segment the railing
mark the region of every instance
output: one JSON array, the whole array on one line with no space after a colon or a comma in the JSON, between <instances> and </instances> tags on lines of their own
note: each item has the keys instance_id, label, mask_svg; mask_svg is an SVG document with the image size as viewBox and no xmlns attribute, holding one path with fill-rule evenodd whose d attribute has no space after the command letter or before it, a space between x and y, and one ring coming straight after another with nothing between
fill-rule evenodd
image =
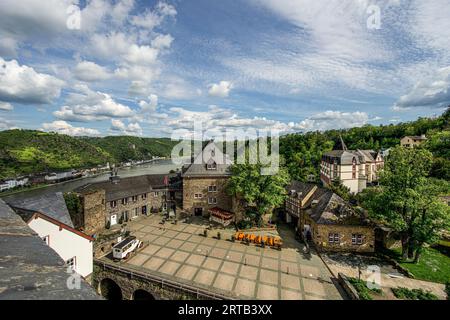
<instances>
[{"instance_id":1,"label":"railing","mask_svg":"<svg viewBox=\"0 0 450 320\"><path fill-rule=\"evenodd\" d=\"M192 286L174 281L165 279L156 275L152 275L134 270L130 268L124 268L98 259L94 259L94 263L103 267L103 270L109 269L121 272L130 275L130 279L134 276L140 278L156 283L160 285L162 289L166 287L183 291L191 294L195 294L197 298L203 297L215 300L235 300L235 298L233 297L222 295L206 289L203 289Z\"/></svg>"}]
</instances>

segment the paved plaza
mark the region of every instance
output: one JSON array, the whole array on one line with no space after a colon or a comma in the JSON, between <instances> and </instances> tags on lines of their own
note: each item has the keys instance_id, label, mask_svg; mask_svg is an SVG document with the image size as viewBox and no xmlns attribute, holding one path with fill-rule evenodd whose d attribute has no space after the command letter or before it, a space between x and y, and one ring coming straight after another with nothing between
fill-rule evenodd
<instances>
[{"instance_id":1,"label":"paved plaza","mask_svg":"<svg viewBox=\"0 0 450 320\"><path fill-rule=\"evenodd\" d=\"M199 224L180 222L176 225L169 223L161 225L161 216L150 216L128 223L126 229L143 241L148 241L149 244L126 262L121 262L122 265L180 282L207 289L224 295L241 299L343 299L331 280L332 276L320 258L314 253L306 255L302 253L302 245L296 241L285 241L285 247L280 251L270 248L262 248L251 245L247 246L238 242L234 243L225 239L219 240L210 236L206 238L202 235L205 227ZM281 235L286 239L286 231Z\"/></svg>"}]
</instances>

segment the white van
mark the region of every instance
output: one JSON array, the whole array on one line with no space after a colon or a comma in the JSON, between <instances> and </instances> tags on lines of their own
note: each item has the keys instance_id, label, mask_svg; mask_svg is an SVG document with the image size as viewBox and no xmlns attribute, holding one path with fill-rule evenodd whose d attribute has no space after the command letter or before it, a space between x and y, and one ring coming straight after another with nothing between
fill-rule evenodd
<instances>
[{"instance_id":1,"label":"white van","mask_svg":"<svg viewBox=\"0 0 450 320\"><path fill-rule=\"evenodd\" d=\"M113 258L122 260L123 259L128 259L135 250L142 247L143 243L134 236L130 236L120 242L113 247Z\"/></svg>"}]
</instances>

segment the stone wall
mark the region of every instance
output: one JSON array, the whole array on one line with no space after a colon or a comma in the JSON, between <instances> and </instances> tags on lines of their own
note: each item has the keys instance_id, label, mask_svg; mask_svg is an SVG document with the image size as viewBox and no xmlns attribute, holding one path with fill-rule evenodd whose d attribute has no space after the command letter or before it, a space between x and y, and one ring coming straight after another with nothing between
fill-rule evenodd
<instances>
[{"instance_id":1,"label":"stone wall","mask_svg":"<svg viewBox=\"0 0 450 320\"><path fill-rule=\"evenodd\" d=\"M150 293L156 300L191 300L200 298L204 300L208 297L202 296L197 297L196 293L187 292L181 289L171 287L167 285L165 286L158 282L153 281L149 279L142 278L137 275L132 275L128 272L124 272L105 268L98 264L94 264L93 282L93 286L100 295L101 293L100 286L102 279L112 279L121 289L123 300L132 300L134 292L137 290L144 290Z\"/></svg>"},{"instance_id":2,"label":"stone wall","mask_svg":"<svg viewBox=\"0 0 450 320\"><path fill-rule=\"evenodd\" d=\"M320 249L325 251L368 252L374 252L375 248L375 236L373 227L365 226L339 225L317 225L313 228L318 232L314 232L313 239L315 243ZM338 233L341 241L337 244L332 244L328 242L329 233ZM362 243L363 244L357 245L352 244L352 234L360 234L363 236Z\"/></svg>"},{"instance_id":3,"label":"stone wall","mask_svg":"<svg viewBox=\"0 0 450 320\"><path fill-rule=\"evenodd\" d=\"M106 198L104 190L99 190L86 194L84 194L81 198L83 208L84 226L83 228L85 233L91 235L101 233L104 229L106 224L106 220L105 199Z\"/></svg>"},{"instance_id":4,"label":"stone wall","mask_svg":"<svg viewBox=\"0 0 450 320\"><path fill-rule=\"evenodd\" d=\"M110 220L111 215L117 215L118 219L122 216L122 213L128 211L128 219L133 218L134 210L137 209L137 216L142 215L142 207L147 206L147 215L151 214L153 210L154 211L161 211L167 193L165 189L160 190L155 190L157 193L156 197L154 192L147 193L146 199L142 194L136 195L128 195L128 204L122 204L122 199L116 199L116 207L112 207L110 202L106 203L106 207L107 215L106 213L107 220ZM134 202L132 199L132 196L136 196L137 198Z\"/></svg>"},{"instance_id":5,"label":"stone wall","mask_svg":"<svg viewBox=\"0 0 450 320\"><path fill-rule=\"evenodd\" d=\"M183 210L193 215L195 208L203 208L203 216L208 217L209 215L208 210L214 207L218 207L225 210L232 211L232 197L227 194L226 188L228 177L194 177L186 178L183 178ZM208 203L208 197L214 197L217 199L217 203L213 204ZM217 192L208 192L208 187L214 185L217 187ZM194 198L194 194L202 194L202 198Z\"/></svg>"}]
</instances>

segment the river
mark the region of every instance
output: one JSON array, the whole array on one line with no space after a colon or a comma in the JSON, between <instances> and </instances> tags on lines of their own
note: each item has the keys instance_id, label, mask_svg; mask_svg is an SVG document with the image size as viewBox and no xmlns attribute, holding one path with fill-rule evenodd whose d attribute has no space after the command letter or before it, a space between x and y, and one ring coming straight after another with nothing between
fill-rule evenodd
<instances>
[{"instance_id":1,"label":"river","mask_svg":"<svg viewBox=\"0 0 450 320\"><path fill-rule=\"evenodd\" d=\"M91 177L87 177L75 180L65 182L33 190L28 190L3 197L4 200L13 199L18 199L37 196L53 192L67 192L72 191L78 187L90 183L105 181L109 179L110 173L105 173L103 174ZM118 175L123 178L143 175L148 174L158 174L169 173L170 170L175 170L182 166L173 164L171 160L159 160L149 163L118 169Z\"/></svg>"}]
</instances>

